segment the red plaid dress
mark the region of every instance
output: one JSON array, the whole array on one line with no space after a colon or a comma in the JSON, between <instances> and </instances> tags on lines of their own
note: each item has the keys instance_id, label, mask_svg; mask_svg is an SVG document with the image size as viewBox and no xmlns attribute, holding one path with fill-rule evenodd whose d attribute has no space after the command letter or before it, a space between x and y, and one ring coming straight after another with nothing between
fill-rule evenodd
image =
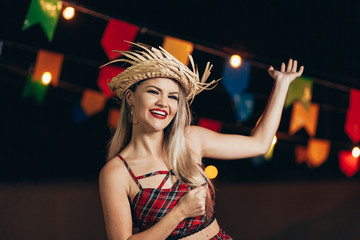
<instances>
[{"instance_id":1,"label":"red plaid dress","mask_svg":"<svg viewBox=\"0 0 360 240\"><path fill-rule=\"evenodd\" d=\"M139 176L135 176L125 160L119 155L120 158L124 163L135 182L139 188L139 192L135 196L131 204L132 215L134 227L138 227L141 231L148 229L159 221L178 203L179 199L189 191L192 188L178 180L174 183L172 187L167 189L162 189L163 186L170 176L170 175L174 175L172 171L158 171ZM200 216L193 218L187 218L180 222L179 224L167 239L169 240L174 239L180 239L195 233L205 228L211 224L215 218L213 212L209 219L204 216ZM142 187L138 180L159 174L165 174L165 177L157 188L142 188ZM221 230L217 235L212 238L212 240L221 239L231 239L230 237L224 238L228 235ZM215 204L213 200L213 209ZM217 237L225 237L223 238L215 238Z\"/></svg>"}]
</instances>

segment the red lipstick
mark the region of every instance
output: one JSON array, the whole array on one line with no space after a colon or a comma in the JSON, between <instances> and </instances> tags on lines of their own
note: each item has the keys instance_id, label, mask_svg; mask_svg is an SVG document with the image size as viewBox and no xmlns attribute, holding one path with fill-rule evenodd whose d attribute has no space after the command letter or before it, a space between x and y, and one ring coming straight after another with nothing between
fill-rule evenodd
<instances>
[{"instance_id":1,"label":"red lipstick","mask_svg":"<svg viewBox=\"0 0 360 240\"><path fill-rule=\"evenodd\" d=\"M150 112L150 114L156 118L160 119L164 119L166 118L168 114L165 110L159 109L151 109Z\"/></svg>"}]
</instances>

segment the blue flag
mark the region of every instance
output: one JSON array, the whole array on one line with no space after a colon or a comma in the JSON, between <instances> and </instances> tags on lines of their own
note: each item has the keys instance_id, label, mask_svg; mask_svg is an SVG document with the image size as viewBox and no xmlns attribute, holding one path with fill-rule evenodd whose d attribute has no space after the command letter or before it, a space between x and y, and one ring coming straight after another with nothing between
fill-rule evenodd
<instances>
[{"instance_id":1,"label":"blue flag","mask_svg":"<svg viewBox=\"0 0 360 240\"><path fill-rule=\"evenodd\" d=\"M244 122L250 118L253 112L254 104L254 94L250 93L242 93L238 94L234 94L233 99L234 104L236 111L236 115L237 119L241 122Z\"/></svg>"},{"instance_id":2,"label":"blue flag","mask_svg":"<svg viewBox=\"0 0 360 240\"><path fill-rule=\"evenodd\" d=\"M251 69L250 63L246 60L243 59L241 65L237 68L233 68L229 63L225 64L223 71L223 77L222 84L224 85L231 97L238 93L242 93L248 86L249 81L250 77L250 67Z\"/></svg>"}]
</instances>

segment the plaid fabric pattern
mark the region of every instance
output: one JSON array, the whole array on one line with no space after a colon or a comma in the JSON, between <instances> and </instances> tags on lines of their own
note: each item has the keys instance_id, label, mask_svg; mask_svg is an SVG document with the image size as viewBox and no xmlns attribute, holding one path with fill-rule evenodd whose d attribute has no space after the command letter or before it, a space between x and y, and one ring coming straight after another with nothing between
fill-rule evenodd
<instances>
[{"instance_id":1,"label":"plaid fabric pattern","mask_svg":"<svg viewBox=\"0 0 360 240\"><path fill-rule=\"evenodd\" d=\"M142 231L148 229L159 221L177 204L181 197L185 195L191 188L187 185L179 180L176 181L170 189L161 189L172 173L172 171L159 171L136 177L124 159L119 155L120 158L124 163L132 177L140 189L131 203L132 215L134 226L139 228ZM214 213L209 219L204 216L200 216L193 218L187 218L180 222L176 228L167 239L179 239L197 232L211 224L214 219ZM140 179L156 175L158 174L166 174L158 188L142 188L141 184L137 181ZM214 200L213 202L213 208L214 206Z\"/></svg>"},{"instance_id":2,"label":"plaid fabric pattern","mask_svg":"<svg viewBox=\"0 0 360 240\"><path fill-rule=\"evenodd\" d=\"M221 229L220 229L217 235L214 236L210 239L208 240L233 240L226 232Z\"/></svg>"}]
</instances>

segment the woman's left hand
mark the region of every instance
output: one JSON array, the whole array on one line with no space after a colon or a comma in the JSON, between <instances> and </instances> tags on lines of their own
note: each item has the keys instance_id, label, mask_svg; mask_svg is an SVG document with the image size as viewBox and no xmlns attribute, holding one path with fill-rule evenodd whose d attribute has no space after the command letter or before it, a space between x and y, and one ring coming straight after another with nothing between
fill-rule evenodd
<instances>
[{"instance_id":1,"label":"woman's left hand","mask_svg":"<svg viewBox=\"0 0 360 240\"><path fill-rule=\"evenodd\" d=\"M304 66L301 66L297 72L297 60L294 60L290 59L286 68L285 63L283 63L282 62L280 71L276 70L275 70L273 66L270 66L268 70L269 75L278 83L280 83L281 82L290 84L293 80L302 75L304 68Z\"/></svg>"}]
</instances>

